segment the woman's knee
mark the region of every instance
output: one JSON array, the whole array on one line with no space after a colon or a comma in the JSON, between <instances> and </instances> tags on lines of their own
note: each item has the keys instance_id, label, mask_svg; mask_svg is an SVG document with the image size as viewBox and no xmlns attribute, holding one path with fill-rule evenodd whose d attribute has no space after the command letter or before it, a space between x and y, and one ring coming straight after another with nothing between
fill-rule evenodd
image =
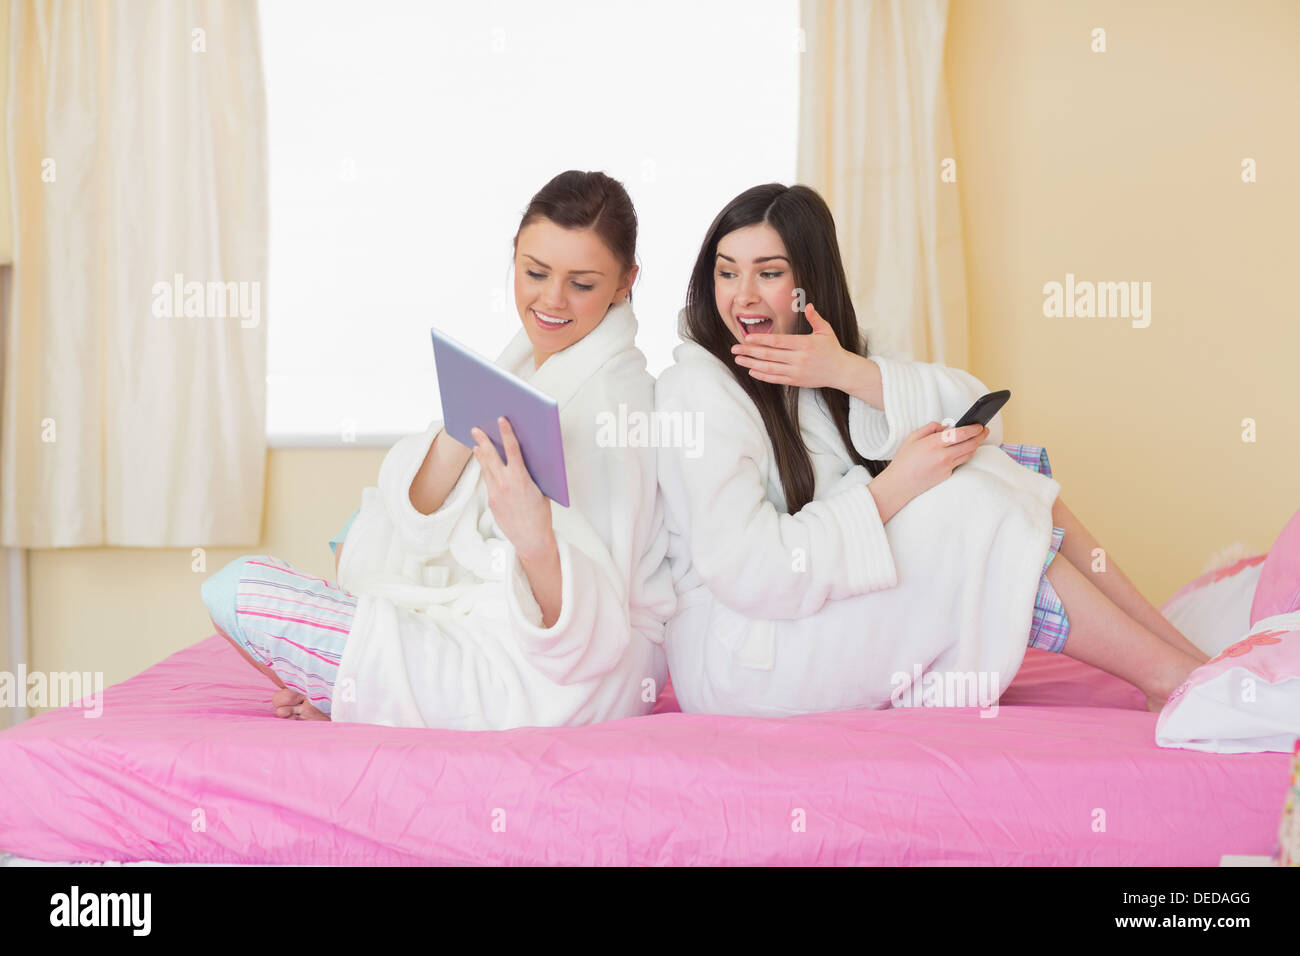
<instances>
[{"instance_id":1,"label":"woman's knee","mask_svg":"<svg viewBox=\"0 0 1300 956\"><path fill-rule=\"evenodd\" d=\"M240 582L244 575L247 562L261 556L255 555L245 555L233 560L205 580L201 586L201 597L214 624L230 638L242 642L243 637L238 623L237 610L237 598Z\"/></svg>"}]
</instances>

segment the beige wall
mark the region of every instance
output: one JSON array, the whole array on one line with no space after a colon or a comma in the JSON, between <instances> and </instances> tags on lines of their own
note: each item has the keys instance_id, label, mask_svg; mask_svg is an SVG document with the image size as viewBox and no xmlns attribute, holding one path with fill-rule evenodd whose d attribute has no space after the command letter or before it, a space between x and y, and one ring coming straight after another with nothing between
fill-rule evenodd
<instances>
[{"instance_id":1,"label":"beige wall","mask_svg":"<svg viewBox=\"0 0 1300 956\"><path fill-rule=\"evenodd\" d=\"M1292 3L1048 3L1035 0L954 0L951 13L948 69L965 234L972 370L992 388L1011 387L1006 438L1048 445L1066 500L1145 593L1158 603L1200 570L1212 553L1240 542L1262 552L1300 502L1300 392L1285 363L1300 354L1295 298L1284 281L1295 273L1300 147L1293 94L1300 88L1300 6ZM202 579L242 552L272 553L325 577L334 567L326 542L358 504L360 488L375 481L382 449L325 451L272 450L268 462L267 525L257 548L209 550L205 573L193 572L189 551L101 549L35 552L31 560L32 667L50 670L100 670L115 683L212 632L198 593ZM1134 329L1120 319L1047 319L1042 314L1042 285L1068 273L1093 281L1151 281L1153 316L1149 329ZM1259 161L1259 183L1242 185L1238 166L1245 155ZM1089 53L1089 32L1104 26L1110 52ZM1258 442L1242 444L1240 422L1248 416L1258 421Z\"/></svg>"},{"instance_id":2,"label":"beige wall","mask_svg":"<svg viewBox=\"0 0 1300 956\"><path fill-rule=\"evenodd\" d=\"M1148 598L1159 604L1200 571L1213 554L1240 542L1250 554L1265 551L1300 502L1300 331L1293 281L1300 244L1300 129L1294 97L1300 89L1300 4L1287 0L1167 2L996 0L953 0L946 59L961 197L971 333L971 370L989 386L1014 392L1005 412L1006 439L1047 445L1064 500ZM1095 281L1151 281L1152 323L1142 330L1121 319L1044 317L1042 288L1067 274ZM1239 177L1244 156L1258 161L1258 182L1245 185ZM1108 53L1089 51L1094 27L1105 28ZM1257 442L1242 443L1244 418L1257 422Z\"/></svg>"}]
</instances>

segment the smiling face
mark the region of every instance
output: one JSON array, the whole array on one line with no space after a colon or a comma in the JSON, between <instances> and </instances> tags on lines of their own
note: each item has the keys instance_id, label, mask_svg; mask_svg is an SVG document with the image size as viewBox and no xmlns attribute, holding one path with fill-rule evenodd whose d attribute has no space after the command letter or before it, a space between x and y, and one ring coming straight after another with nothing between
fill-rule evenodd
<instances>
[{"instance_id":1,"label":"smiling face","mask_svg":"<svg viewBox=\"0 0 1300 956\"><path fill-rule=\"evenodd\" d=\"M518 313L533 346L535 366L539 367L551 355L579 341L601 322L610 306L626 298L638 270L635 265L624 275L620 263L592 229L567 229L545 218L534 221L521 230L516 244L514 290Z\"/></svg>"},{"instance_id":2,"label":"smiling face","mask_svg":"<svg viewBox=\"0 0 1300 956\"><path fill-rule=\"evenodd\" d=\"M743 342L747 334L756 332L790 334L796 332L799 322L799 314L795 307L796 282L786 249L777 231L766 223L759 223L729 232L719 240L714 265L714 295L718 313L737 340Z\"/></svg>"}]
</instances>

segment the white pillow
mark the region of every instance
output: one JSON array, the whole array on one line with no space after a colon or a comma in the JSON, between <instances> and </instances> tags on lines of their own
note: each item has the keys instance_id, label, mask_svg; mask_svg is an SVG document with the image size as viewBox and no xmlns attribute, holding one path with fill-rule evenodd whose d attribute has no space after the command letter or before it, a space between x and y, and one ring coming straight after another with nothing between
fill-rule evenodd
<instances>
[{"instance_id":1,"label":"white pillow","mask_svg":"<svg viewBox=\"0 0 1300 956\"><path fill-rule=\"evenodd\" d=\"M1238 560L1224 567L1204 573L1174 594L1161 608L1163 615L1198 648L1210 656L1216 655L1243 637L1250 629L1251 607L1266 555L1257 555Z\"/></svg>"}]
</instances>

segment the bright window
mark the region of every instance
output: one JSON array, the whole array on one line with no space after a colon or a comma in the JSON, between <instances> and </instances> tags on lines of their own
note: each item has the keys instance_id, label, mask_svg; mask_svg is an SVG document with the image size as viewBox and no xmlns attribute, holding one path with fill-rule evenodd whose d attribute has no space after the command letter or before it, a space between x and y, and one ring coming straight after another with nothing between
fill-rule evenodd
<instances>
[{"instance_id":1,"label":"bright window","mask_svg":"<svg viewBox=\"0 0 1300 956\"><path fill-rule=\"evenodd\" d=\"M273 444L340 444L354 431L357 443L389 443L395 436L421 430L439 413L428 327L436 325L482 353L495 358L520 327L511 285L511 241L528 200L552 175L569 168L600 169L624 182L638 210L640 276L633 293L641 346L655 375L669 364L688 275L707 225L729 199L752 184L795 179L798 84L798 0L541 3L506 0L483 3L370 2L262 0L263 42L269 105L271 237L268 296L268 434Z\"/></svg>"}]
</instances>

